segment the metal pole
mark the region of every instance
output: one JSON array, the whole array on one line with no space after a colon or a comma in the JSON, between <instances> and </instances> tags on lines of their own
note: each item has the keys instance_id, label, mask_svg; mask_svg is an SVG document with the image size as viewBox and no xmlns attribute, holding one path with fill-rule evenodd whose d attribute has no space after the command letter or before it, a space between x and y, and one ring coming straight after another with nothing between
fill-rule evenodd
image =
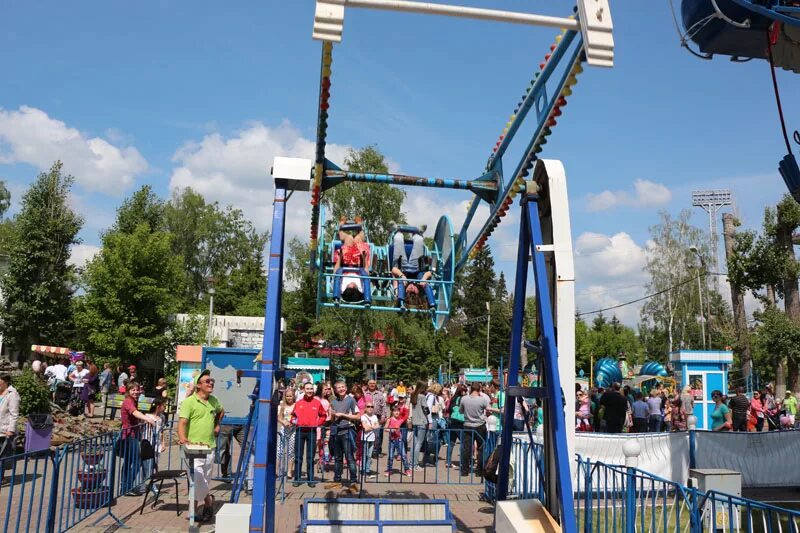
<instances>
[{"instance_id":1,"label":"metal pole","mask_svg":"<svg viewBox=\"0 0 800 533\"><path fill-rule=\"evenodd\" d=\"M260 376L259 380L258 415L255 449L254 470L254 482L250 520L250 531L271 533L275 531L276 502L277 402L273 401L274 378L277 367L280 348L280 322L281 314L283 261L285 228L285 215L286 189L275 184L272 230L268 268L268 277L271 281L267 286L262 357L259 363Z\"/></svg>"},{"instance_id":2,"label":"metal pole","mask_svg":"<svg viewBox=\"0 0 800 533\"><path fill-rule=\"evenodd\" d=\"M521 352L523 339L526 292L528 276L530 266L528 260L529 254L528 249L530 241L529 229L523 211L521 218L519 231L513 307L511 336L509 349L510 353L508 387L517 385L517 378L521 360ZM502 448L495 495L498 502L507 499L510 470L512 432L514 413L517 397L510 397L507 392L503 413L502 435L501 440L504 444ZM537 305L541 304L537 294Z\"/></svg>"},{"instance_id":3,"label":"metal pole","mask_svg":"<svg viewBox=\"0 0 800 533\"><path fill-rule=\"evenodd\" d=\"M448 351L448 384L452 383L451 365L453 352L452 351Z\"/></svg>"},{"instance_id":4,"label":"metal pole","mask_svg":"<svg viewBox=\"0 0 800 533\"><path fill-rule=\"evenodd\" d=\"M207 346L211 347L212 341L212 335L213 313L213 305L215 290L212 286L208 291L210 298L209 315L207 337Z\"/></svg>"},{"instance_id":5,"label":"metal pole","mask_svg":"<svg viewBox=\"0 0 800 533\"><path fill-rule=\"evenodd\" d=\"M486 365L485 367L488 374L489 371L489 357L490 323L491 318L490 309L490 303L486 301L487 319L487 327L486 350Z\"/></svg>"},{"instance_id":6,"label":"metal pole","mask_svg":"<svg viewBox=\"0 0 800 533\"><path fill-rule=\"evenodd\" d=\"M698 286L699 304L700 312L700 316L701 330L703 349L706 350L705 325L705 320L703 316L703 303L700 276L699 272L697 278Z\"/></svg>"},{"instance_id":7,"label":"metal pole","mask_svg":"<svg viewBox=\"0 0 800 533\"><path fill-rule=\"evenodd\" d=\"M440 15L531 25L560 28L576 31L580 31L578 20L559 17L545 16L526 13L448 5L437 4L425 2L402 0L345 0L344 5L348 7L368 8L382 10L402 11L414 13Z\"/></svg>"},{"instance_id":8,"label":"metal pole","mask_svg":"<svg viewBox=\"0 0 800 533\"><path fill-rule=\"evenodd\" d=\"M705 323L703 315L703 303L701 285L700 276L701 278L700 270L698 270L698 275L697 279L698 283L698 289L700 313L701 328L703 347L704 351L706 349L705 328ZM707 271L705 260L696 246L692 245L688 249L695 254L700 262L700 268L702 268L703 272ZM708 316L710 317L710 306Z\"/></svg>"}]
</instances>

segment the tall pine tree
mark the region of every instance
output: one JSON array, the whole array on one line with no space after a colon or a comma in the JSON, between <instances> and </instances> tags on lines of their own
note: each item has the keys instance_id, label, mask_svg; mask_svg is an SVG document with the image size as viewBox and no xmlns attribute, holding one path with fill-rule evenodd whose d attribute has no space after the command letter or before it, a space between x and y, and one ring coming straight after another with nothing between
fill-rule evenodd
<instances>
[{"instance_id":1,"label":"tall pine tree","mask_svg":"<svg viewBox=\"0 0 800 533\"><path fill-rule=\"evenodd\" d=\"M31 343L63 345L69 341L73 329L71 299L76 283L75 268L68 263L71 246L79 242L77 235L84 221L68 206L68 196L75 178L62 174L62 163L58 160L47 173L40 174L23 197L21 210L14 220L14 230L10 245L10 262L7 274L0 279L4 300L0 314L5 339L15 350L26 353Z\"/></svg>"}]
</instances>

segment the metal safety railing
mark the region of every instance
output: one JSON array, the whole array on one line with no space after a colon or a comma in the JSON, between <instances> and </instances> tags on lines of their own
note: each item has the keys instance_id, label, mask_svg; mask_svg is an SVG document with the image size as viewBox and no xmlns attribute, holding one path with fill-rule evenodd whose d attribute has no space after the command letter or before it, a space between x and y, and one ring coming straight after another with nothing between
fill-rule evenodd
<instances>
[{"instance_id":1,"label":"metal safety railing","mask_svg":"<svg viewBox=\"0 0 800 533\"><path fill-rule=\"evenodd\" d=\"M153 467L153 460L141 461L141 442L146 439L155 447L157 461L161 433L147 423L124 430L107 432L73 441L58 448L13 455L0 460L3 481L0 485L0 508L3 531L19 531L55 533L68 530L101 510L107 511L96 520L110 516L119 522L112 512L112 504L116 498L141 487L149 477Z\"/></svg>"},{"instance_id":2,"label":"metal safety railing","mask_svg":"<svg viewBox=\"0 0 800 533\"><path fill-rule=\"evenodd\" d=\"M668 532L695 531L691 528L699 519L697 512L697 490L688 489L677 483L634 468L585 460L579 456L577 460L576 491L576 521L582 531L659 531Z\"/></svg>"},{"instance_id":3,"label":"metal safety railing","mask_svg":"<svg viewBox=\"0 0 800 533\"><path fill-rule=\"evenodd\" d=\"M276 498L282 501L286 498L287 484L330 483L337 480L356 484L362 491L364 483L393 483L471 485L484 484L482 469L496 442L496 434L479 429L461 428L429 428L420 426L393 429L383 428L369 432L352 428L314 427L294 427L279 430L276 463ZM233 481L232 501L237 501L242 492L248 490L252 480L252 438L244 441L237 470L241 473Z\"/></svg>"},{"instance_id":4,"label":"metal safety railing","mask_svg":"<svg viewBox=\"0 0 800 533\"><path fill-rule=\"evenodd\" d=\"M749 533L756 532L796 533L800 532L800 511L791 510L779 507L773 505L715 491L708 491L699 498L698 504L701 522L704 529L711 531L723 531L734 532L745 531Z\"/></svg>"},{"instance_id":5,"label":"metal safety railing","mask_svg":"<svg viewBox=\"0 0 800 533\"><path fill-rule=\"evenodd\" d=\"M738 533L800 533L800 511L782 508L774 505L716 491L702 492L636 468L590 461L578 456L575 490L576 498L576 520L580 531L589 532L623 531L629 533L642 531L655 532L700 533L704 531Z\"/></svg>"}]
</instances>

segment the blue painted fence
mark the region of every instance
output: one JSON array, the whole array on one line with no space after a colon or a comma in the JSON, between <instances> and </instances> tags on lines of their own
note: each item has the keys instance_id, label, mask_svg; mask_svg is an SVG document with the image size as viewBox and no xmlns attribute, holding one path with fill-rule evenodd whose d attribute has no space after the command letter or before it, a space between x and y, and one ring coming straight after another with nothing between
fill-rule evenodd
<instances>
[{"instance_id":1,"label":"blue painted fence","mask_svg":"<svg viewBox=\"0 0 800 533\"><path fill-rule=\"evenodd\" d=\"M160 437L151 425L141 425L126 432L118 431L105 433L74 441L59 448L20 454L4 458L0 463L4 481L0 485L0 520L4 531L19 531L52 533L66 531L100 510L106 511L100 518L113 517L111 505L116 498L142 485L152 470L152 461L141 462L139 441L148 439L157 449Z\"/></svg>"},{"instance_id":2,"label":"blue painted fence","mask_svg":"<svg viewBox=\"0 0 800 533\"><path fill-rule=\"evenodd\" d=\"M785 533L800 533L800 511L782 508L766 503L714 491L702 492L637 468L603 463L577 456L574 483L576 521L580 532L653 532L700 533L706 531ZM523 499L538 498L544 502L544 463L542 446L536 444L530 445L528 438L515 438L512 447L512 480L508 491L512 497ZM486 482L486 497L492 498L494 488L492 483Z\"/></svg>"}]
</instances>

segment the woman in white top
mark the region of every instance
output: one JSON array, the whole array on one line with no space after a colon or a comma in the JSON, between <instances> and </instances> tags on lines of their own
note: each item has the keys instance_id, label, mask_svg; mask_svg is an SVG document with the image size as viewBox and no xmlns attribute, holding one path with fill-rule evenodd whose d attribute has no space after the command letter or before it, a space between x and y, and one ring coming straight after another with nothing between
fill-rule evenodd
<instances>
[{"instance_id":1,"label":"woman in white top","mask_svg":"<svg viewBox=\"0 0 800 533\"><path fill-rule=\"evenodd\" d=\"M89 370L85 368L84 362L79 360L75 363L76 367L70 374L69 377L73 384L73 389L82 389L84 386L84 379L89 375Z\"/></svg>"},{"instance_id":2,"label":"woman in white top","mask_svg":"<svg viewBox=\"0 0 800 533\"><path fill-rule=\"evenodd\" d=\"M287 387L278 409L278 451L277 455L279 463L279 472L283 473L288 472L294 472L295 438L296 438L295 425L293 413L296 395L294 388ZM281 469L280 466L288 467L288 470Z\"/></svg>"},{"instance_id":3,"label":"woman in white top","mask_svg":"<svg viewBox=\"0 0 800 533\"><path fill-rule=\"evenodd\" d=\"M11 384L11 377L7 373L0 376L0 483L6 469L11 468L9 462L3 461L3 458L14 456L16 451L15 446L16 427L19 414L20 397L17 391Z\"/></svg>"}]
</instances>

